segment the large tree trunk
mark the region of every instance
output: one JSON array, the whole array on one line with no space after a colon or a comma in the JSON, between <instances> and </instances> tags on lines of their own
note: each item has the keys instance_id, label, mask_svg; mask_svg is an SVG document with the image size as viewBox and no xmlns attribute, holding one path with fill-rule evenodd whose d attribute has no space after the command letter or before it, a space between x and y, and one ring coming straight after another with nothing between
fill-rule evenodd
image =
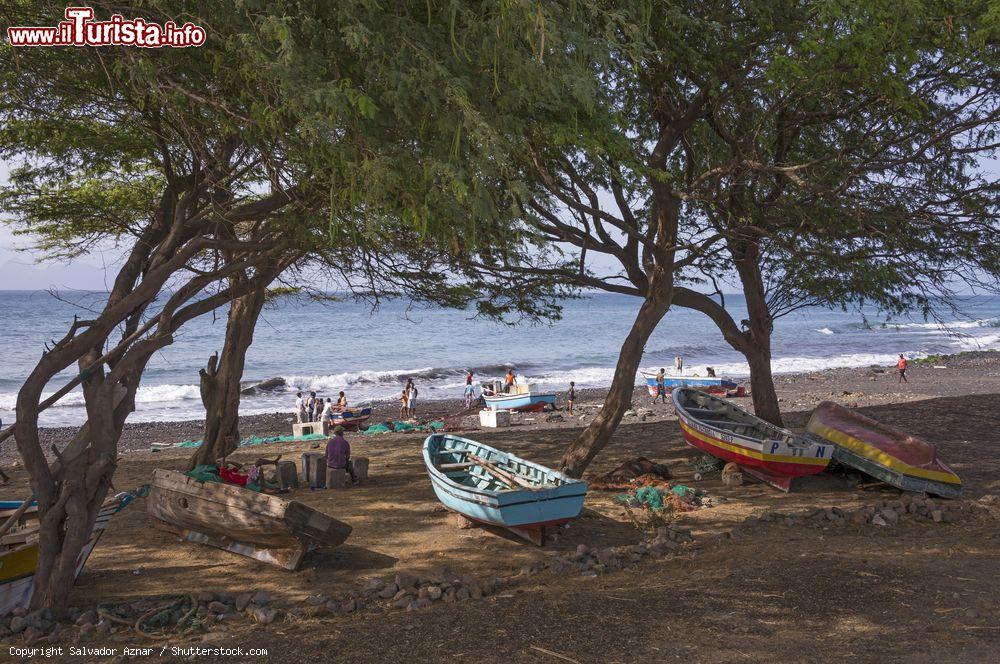
<instances>
[{"instance_id":1,"label":"large tree trunk","mask_svg":"<svg viewBox=\"0 0 1000 664\"><path fill-rule=\"evenodd\" d=\"M774 385L771 363L771 336L773 332L773 319L767 304L767 295L760 270L760 247L755 241L746 241L736 250L732 249L746 302L748 313L748 342L740 350L746 358L750 368L751 378L751 394L756 415L777 426L783 426Z\"/></svg>"},{"instance_id":2,"label":"large tree trunk","mask_svg":"<svg viewBox=\"0 0 1000 664\"><path fill-rule=\"evenodd\" d=\"M621 348L612 383L602 408L589 426L566 450L561 463L562 471L572 477L580 477L597 454L606 446L621 420L624 413L630 408L635 384L635 378L647 340L670 307L670 298L656 299L647 298L643 303L630 331Z\"/></svg>"},{"instance_id":3,"label":"large tree trunk","mask_svg":"<svg viewBox=\"0 0 1000 664\"><path fill-rule=\"evenodd\" d=\"M253 341L253 334L266 297L266 288L262 287L233 301L228 315L225 341L221 355L210 358L206 368L200 371L200 385L202 401L206 409L206 421L202 444L189 461L189 469L201 464L211 464L236 450L240 441L239 424L240 388L244 370L246 354Z\"/></svg>"}]
</instances>

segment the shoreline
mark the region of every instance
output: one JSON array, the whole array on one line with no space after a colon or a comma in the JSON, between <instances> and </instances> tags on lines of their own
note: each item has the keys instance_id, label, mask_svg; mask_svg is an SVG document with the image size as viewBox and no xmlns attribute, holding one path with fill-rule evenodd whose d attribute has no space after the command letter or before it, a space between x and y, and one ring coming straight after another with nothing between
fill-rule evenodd
<instances>
[{"instance_id":1,"label":"shoreline","mask_svg":"<svg viewBox=\"0 0 1000 664\"><path fill-rule=\"evenodd\" d=\"M819 371L775 375L775 385L783 413L811 409L826 398L854 408L948 396L979 394L1000 394L1000 351L969 351L948 356L935 356L925 361L911 361L908 373L911 382L899 384L892 368L871 367L835 368ZM180 421L154 421L127 423L118 447L120 455L149 449L152 443L170 443L201 439L205 419ZM545 422L547 413L537 417L529 413L517 416L514 423L531 428L558 428L586 426L609 391L605 388L578 388L577 408L581 411L572 418L566 417L564 392L557 392L557 411L563 415L562 421ZM290 411L240 416L240 433L241 437L290 435L294 414ZM424 422L464 411L464 398L418 401L417 419ZM632 399L634 407L653 410L642 415L643 419L673 420L673 409L669 404L650 407L646 386L636 386ZM43 450L64 445L76 431L77 427L40 427ZM394 402L373 403L372 424L396 418L398 408ZM17 467L19 463L16 445L8 444L0 448L0 463ZM747 397L734 400L740 406L752 410L752 398Z\"/></svg>"}]
</instances>

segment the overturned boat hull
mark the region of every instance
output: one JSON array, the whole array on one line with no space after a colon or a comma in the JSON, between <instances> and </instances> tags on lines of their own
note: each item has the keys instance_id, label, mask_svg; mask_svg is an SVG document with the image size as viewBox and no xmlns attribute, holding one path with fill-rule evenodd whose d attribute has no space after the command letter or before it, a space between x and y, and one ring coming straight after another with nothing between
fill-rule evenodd
<instances>
[{"instance_id":1,"label":"overturned boat hull","mask_svg":"<svg viewBox=\"0 0 1000 664\"><path fill-rule=\"evenodd\" d=\"M959 498L963 492L962 482L949 466L939 459L934 445L829 401L823 401L814 411L807 425L807 432L833 443L836 447L833 458L843 465L859 470L879 480L903 490L928 493L947 498Z\"/></svg>"}]
</instances>

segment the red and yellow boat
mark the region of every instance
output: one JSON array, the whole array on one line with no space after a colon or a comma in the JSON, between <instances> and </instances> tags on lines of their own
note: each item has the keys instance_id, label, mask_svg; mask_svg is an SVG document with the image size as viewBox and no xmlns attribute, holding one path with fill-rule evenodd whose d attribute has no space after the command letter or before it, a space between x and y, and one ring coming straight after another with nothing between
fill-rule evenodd
<instances>
[{"instance_id":1,"label":"red and yellow boat","mask_svg":"<svg viewBox=\"0 0 1000 664\"><path fill-rule=\"evenodd\" d=\"M822 472L830 464L835 446L812 438L800 436L763 420L721 398L690 388L675 388L672 393L673 402L685 440L689 445L719 459L738 464L746 472L786 492L791 490L793 479Z\"/></svg>"},{"instance_id":2,"label":"red and yellow boat","mask_svg":"<svg viewBox=\"0 0 1000 664\"><path fill-rule=\"evenodd\" d=\"M959 498L963 491L962 482L949 466L939 459L934 445L916 437L828 401L823 401L813 412L807 426L806 432L835 444L833 459L842 464L859 470L877 479L904 490L928 493L947 498Z\"/></svg>"}]
</instances>

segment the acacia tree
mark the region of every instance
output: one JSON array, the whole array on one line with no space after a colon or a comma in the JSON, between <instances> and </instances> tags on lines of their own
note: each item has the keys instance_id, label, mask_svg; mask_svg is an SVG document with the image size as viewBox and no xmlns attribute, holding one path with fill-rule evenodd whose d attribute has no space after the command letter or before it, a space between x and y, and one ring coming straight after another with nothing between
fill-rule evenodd
<instances>
[{"instance_id":1,"label":"acacia tree","mask_svg":"<svg viewBox=\"0 0 1000 664\"><path fill-rule=\"evenodd\" d=\"M645 341L673 303L710 312L731 343L746 354L753 370L752 387L762 415L779 422L770 374L770 333L774 315L817 299L828 302L875 299L884 305L907 300L896 288L920 273L926 287L971 266L997 266L993 252L981 248L992 236L987 205L994 185L974 179L971 155L993 149L994 91L987 36L972 34L985 9L945 5L924 6L900 24L898 39L884 40L885 25L896 25L894 3L664 2L572 3L564 14L547 6L546 71L532 73L528 90L502 78L498 88L517 91L489 101L482 111L503 127L519 172L510 186L524 213L525 235L549 250L509 252L477 266L501 274L560 278L576 286L641 297L638 314L622 347L609 393L601 413L564 454L563 469L578 476L608 441L629 403ZM744 331L712 297L689 287L704 272L713 277L731 269L742 278L751 312ZM542 55L525 46L504 52L500 59L527 68ZM527 127L510 119L524 103L547 110ZM929 166L941 150L948 162L939 168ZM555 88L566 94L555 102L549 96ZM916 272L926 258L934 263Z\"/></svg>"},{"instance_id":2,"label":"acacia tree","mask_svg":"<svg viewBox=\"0 0 1000 664\"><path fill-rule=\"evenodd\" d=\"M416 232L411 236L440 256L503 239L505 210L484 183L495 181L493 151L484 149L479 128L443 72L413 58L418 45L402 53L396 38L427 36L424 4L417 15L403 4L386 13L363 1L306 8L295 2L274 2L266 8L216 8L205 46L194 51L32 49L22 52L0 46L0 155L22 161L3 195L3 210L52 257L73 257L99 242L116 241L126 250L105 303L90 320L75 320L65 336L48 348L19 391L13 432L40 508L40 553L32 605L64 612L78 554L109 487L116 462L117 443L147 362L188 321L227 303L252 317L257 308L254 297L298 259L322 251L317 235L341 238L395 231L386 218ZM50 463L39 441L38 414L76 386L82 387L89 419ZM62 9L54 4L18 2L7 9L10 24L45 24ZM115 11L163 20L186 13L186 3L163 1ZM505 298L531 315L553 311L533 288L523 288ZM240 370L249 336L236 342L222 384L229 385ZM79 375L48 398L42 394L54 377L76 363ZM447 10L435 12L432 46L451 28ZM489 313L505 309L502 299L487 304ZM211 396L227 403L226 388ZM227 428L222 421L217 438L226 440ZM470 25L481 26L470 9Z\"/></svg>"},{"instance_id":3,"label":"acacia tree","mask_svg":"<svg viewBox=\"0 0 1000 664\"><path fill-rule=\"evenodd\" d=\"M13 432L40 509L39 557L31 606L64 611L79 554L109 487L117 458L117 443L151 354L172 342L174 333L187 321L259 290L300 251L297 229L276 213L326 199L328 189L311 189L308 171L288 157L293 153L287 116L281 117L276 81L256 67L217 68L218 59L239 61L239 31L254 31L254 23L236 14L231 24L216 24L231 33L212 32L213 46L193 53L40 49L18 52L4 45L0 105L0 149L5 157L22 160L3 196L3 207L22 231L40 239L38 246L52 257L75 256L98 241L117 240L126 250L105 303L91 320L75 320L66 335L48 348L19 391ZM66 447L47 460L38 432L38 413L78 384L82 388L88 419ZM55 14L56 6L21 3L11 8L13 24L33 24ZM42 395L53 376L76 364L80 374L49 398ZM153 20L159 12L148 7L136 12Z\"/></svg>"},{"instance_id":4,"label":"acacia tree","mask_svg":"<svg viewBox=\"0 0 1000 664\"><path fill-rule=\"evenodd\" d=\"M734 49L748 43L743 67L754 75L711 102L710 120L696 127L676 168L677 177L688 177L690 210L702 216L708 229L724 237L724 251L696 265L715 282L735 272L745 297L747 317L739 323L720 298L689 288L678 288L673 302L706 313L718 326L727 342L748 359L754 407L759 417L782 424L771 372L771 335L775 319L805 306L871 303L892 314L917 308L926 314L951 302L957 284L992 288L998 268L997 178L980 164L996 154L1000 110L996 50L985 38L986 8L964 3L939 3L914 8L903 17L892 4L867 3L835 17L797 3L770 3L747 14L732 8L720 16L718 38Z\"/></svg>"}]
</instances>

